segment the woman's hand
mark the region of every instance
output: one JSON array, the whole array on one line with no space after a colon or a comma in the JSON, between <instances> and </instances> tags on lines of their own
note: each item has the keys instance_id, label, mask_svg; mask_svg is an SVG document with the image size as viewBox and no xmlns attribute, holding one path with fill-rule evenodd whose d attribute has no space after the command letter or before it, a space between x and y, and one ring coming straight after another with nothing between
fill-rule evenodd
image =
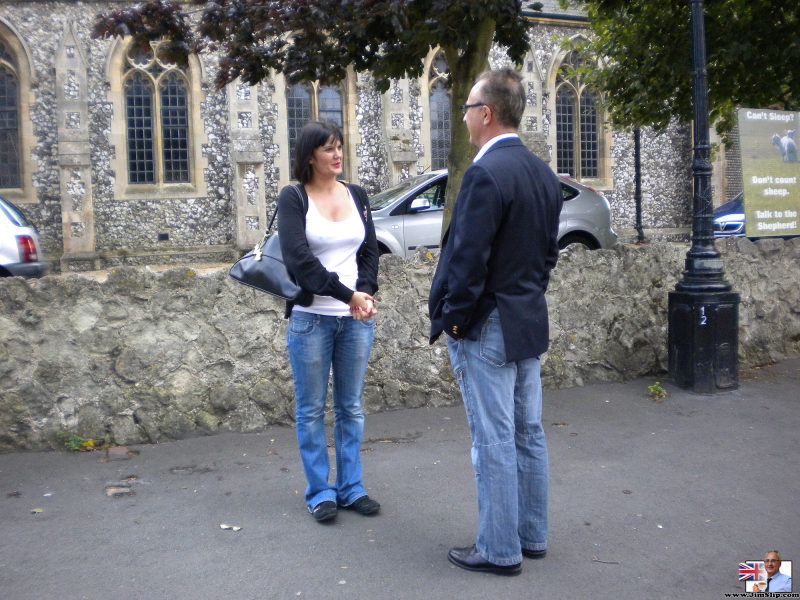
<instances>
[{"instance_id":1,"label":"woman's hand","mask_svg":"<svg viewBox=\"0 0 800 600\"><path fill-rule=\"evenodd\" d=\"M349 303L350 311L351 316L356 320L361 321L366 321L372 318L377 312L374 306L374 298L368 294L361 292L355 292Z\"/></svg>"},{"instance_id":2,"label":"woman's hand","mask_svg":"<svg viewBox=\"0 0 800 600\"><path fill-rule=\"evenodd\" d=\"M350 311L351 316L356 320L361 321L367 321L371 319L377 312L372 301L368 302L368 310L363 310L359 308L351 308Z\"/></svg>"}]
</instances>

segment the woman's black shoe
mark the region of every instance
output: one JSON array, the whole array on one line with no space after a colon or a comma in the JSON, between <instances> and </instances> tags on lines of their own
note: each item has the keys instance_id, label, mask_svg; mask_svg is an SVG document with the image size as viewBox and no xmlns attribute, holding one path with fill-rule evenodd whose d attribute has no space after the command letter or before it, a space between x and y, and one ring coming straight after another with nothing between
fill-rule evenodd
<instances>
[{"instance_id":1,"label":"woman's black shoe","mask_svg":"<svg viewBox=\"0 0 800 600\"><path fill-rule=\"evenodd\" d=\"M362 515L371 515L377 513L380 509L380 504L376 501L368 497L370 496L363 496L354 501L351 505L342 506L342 508L353 510Z\"/></svg>"},{"instance_id":2,"label":"woman's black shoe","mask_svg":"<svg viewBox=\"0 0 800 600\"><path fill-rule=\"evenodd\" d=\"M321 522L333 519L337 516L337 506L335 502L331 501L323 501L313 509L312 514L316 521Z\"/></svg>"}]
</instances>

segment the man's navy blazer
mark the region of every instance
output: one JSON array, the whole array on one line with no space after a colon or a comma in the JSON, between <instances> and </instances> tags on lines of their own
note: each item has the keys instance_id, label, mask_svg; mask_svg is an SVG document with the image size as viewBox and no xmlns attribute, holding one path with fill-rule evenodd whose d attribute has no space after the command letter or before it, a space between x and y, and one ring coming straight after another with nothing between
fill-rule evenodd
<instances>
[{"instance_id":1,"label":"man's navy blazer","mask_svg":"<svg viewBox=\"0 0 800 600\"><path fill-rule=\"evenodd\" d=\"M456 339L478 340L483 323L494 308L498 308L504 337L506 360L510 362L539 356L547 350L549 342L548 312L545 297L550 272L556 264L558 256L557 232L563 197L559 180L545 163L529 151L517 137L495 142L480 160L466 170L448 231L445 236L437 269L433 279L429 300L432 343L444 332Z\"/></svg>"}]
</instances>

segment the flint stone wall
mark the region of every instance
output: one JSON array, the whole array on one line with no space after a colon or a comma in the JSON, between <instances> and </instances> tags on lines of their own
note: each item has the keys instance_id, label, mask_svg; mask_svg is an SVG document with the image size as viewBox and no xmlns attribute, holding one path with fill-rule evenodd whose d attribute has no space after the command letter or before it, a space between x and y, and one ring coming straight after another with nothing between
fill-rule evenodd
<instances>
[{"instance_id":1,"label":"flint stone wall","mask_svg":"<svg viewBox=\"0 0 800 600\"><path fill-rule=\"evenodd\" d=\"M110 271L105 282L74 274L29 281L20 278L0 279L0 451L35 450L59 447L58 432L121 444L152 442L230 430L252 431L270 424L293 423L293 384L285 345L286 323L281 302L231 281L225 269L203 275L187 266L155 274L147 268L121 267ZM688 245L664 243L638 247L618 245L614 249L589 252L578 248L562 253L548 291L552 346L542 365L545 388L561 388L663 374L667 367L667 295L679 278ZM366 413L408 407L452 405L461 401L443 340L428 346L427 296L437 257L421 251L409 259L387 256L381 259L379 305L374 346L365 383L364 406ZM738 239L719 243L728 279L740 295L740 366L768 364L800 351L800 241Z\"/></svg>"},{"instance_id":2,"label":"flint stone wall","mask_svg":"<svg viewBox=\"0 0 800 600\"><path fill-rule=\"evenodd\" d=\"M97 14L132 3L109 0L0 0L0 24L6 45L14 37L27 46L31 55L16 56L17 67L30 62L32 85L25 97L30 119L19 126L31 130L29 154L32 169L24 200L11 199L39 230L43 256L55 273L63 268L78 271L146 264L190 264L199 256L201 261L230 261L240 250L242 238L248 236L247 219L239 219L235 199L242 191L236 172L244 163L237 156L238 135L249 129L232 120L229 89L214 91L213 81L219 70L220 54L208 51L198 56L203 69L191 79L199 86L200 109L189 111L194 145L203 157L190 165L198 196L185 199L170 186L131 186L127 194L118 194L117 183L128 180L121 159L126 153L125 143L112 132L125 129L124 116L113 108L124 104L120 91L109 80L120 74L108 58L115 41L91 39L90 30ZM356 181L372 195L407 177L430 169L430 134L429 77L394 81L391 93L378 94L370 75L359 74L352 90L345 84L345 134L354 150L347 160L357 167ZM646 128L642 131L643 225L648 240L684 241L691 223L691 128L673 124L664 135L655 136ZM561 40L592 34L583 24L554 21L532 23L527 32L532 43L522 72L527 90L527 110L520 133L555 171L555 120L554 59L562 55ZM62 204L69 206L60 182L69 144L59 140L58 125L65 117L59 109L59 51L66 42L86 58L86 84L72 89L86 110L86 133L89 143L89 164L70 202L91 198L91 221L72 222L73 216L62 214ZM257 187L267 209L259 218L266 222L281 185L289 183L289 174L279 168L289 154L284 84L272 77L248 90L256 99L261 151L247 159L263 165L263 180ZM602 138L600 179L587 182L609 196L615 229L623 242L636 240L633 194L633 140L630 133L616 131ZM410 136L413 162L399 162L397 171L387 152L390 132L397 127ZM63 238L66 231L77 225L85 240L92 229L93 242L74 254ZM489 59L494 68L512 64L503 47L493 46ZM581 8L561 9L557 0L546 0L544 13L582 15ZM200 18L196 10L188 19ZM74 27L75 39L67 36Z\"/></svg>"}]
</instances>

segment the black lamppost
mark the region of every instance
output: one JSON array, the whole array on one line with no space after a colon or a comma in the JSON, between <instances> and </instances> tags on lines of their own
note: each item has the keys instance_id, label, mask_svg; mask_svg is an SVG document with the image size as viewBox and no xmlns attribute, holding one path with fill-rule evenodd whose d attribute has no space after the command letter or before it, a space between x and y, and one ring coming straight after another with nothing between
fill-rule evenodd
<instances>
[{"instance_id":1,"label":"black lamppost","mask_svg":"<svg viewBox=\"0 0 800 600\"><path fill-rule=\"evenodd\" d=\"M738 385L738 311L739 297L724 277L723 261L714 244L710 154L703 0L691 0L691 12L694 77L693 102L694 107L693 204L692 245L686 256L683 278L669 294L669 372L671 380L680 387L707 394L736 389Z\"/></svg>"},{"instance_id":2,"label":"black lamppost","mask_svg":"<svg viewBox=\"0 0 800 600\"><path fill-rule=\"evenodd\" d=\"M644 244L645 240L643 232L642 221L642 203L641 180L641 135L640 130L638 127L633 130L634 136L634 196L636 212L636 216L637 244Z\"/></svg>"}]
</instances>

